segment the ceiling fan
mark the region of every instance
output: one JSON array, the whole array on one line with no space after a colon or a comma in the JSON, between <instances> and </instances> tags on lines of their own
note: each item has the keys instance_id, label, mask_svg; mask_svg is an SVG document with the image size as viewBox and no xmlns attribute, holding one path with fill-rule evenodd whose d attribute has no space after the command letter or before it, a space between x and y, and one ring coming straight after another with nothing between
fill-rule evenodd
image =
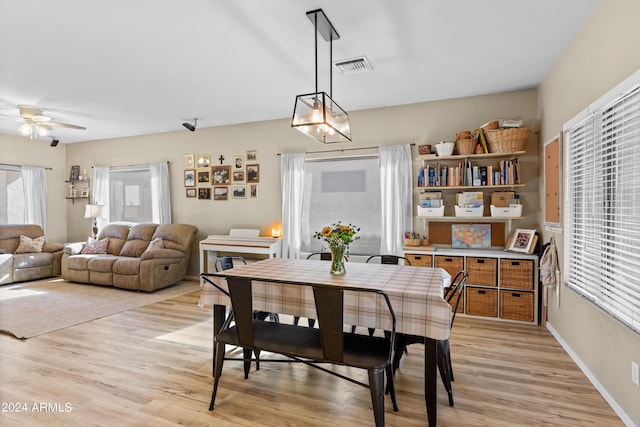
<instances>
[{"instance_id":1,"label":"ceiling fan","mask_svg":"<svg viewBox=\"0 0 640 427\"><path fill-rule=\"evenodd\" d=\"M59 122L55 120L49 115L45 114L44 110L35 106L25 105L17 105L20 114L20 118L14 118L18 121L23 123L18 129L19 133L32 139L48 136L50 134L54 127L58 127L81 130L86 130L86 127L77 125Z\"/></svg>"}]
</instances>

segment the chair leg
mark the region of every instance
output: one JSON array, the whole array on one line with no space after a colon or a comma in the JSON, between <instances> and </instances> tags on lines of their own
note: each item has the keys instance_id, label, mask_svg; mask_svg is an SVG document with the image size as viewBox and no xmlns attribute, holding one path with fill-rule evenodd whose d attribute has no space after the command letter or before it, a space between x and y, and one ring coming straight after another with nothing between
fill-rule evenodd
<instances>
[{"instance_id":1,"label":"chair leg","mask_svg":"<svg viewBox=\"0 0 640 427\"><path fill-rule=\"evenodd\" d=\"M375 328L368 328L368 330L369 336L373 336L375 332Z\"/></svg>"},{"instance_id":2,"label":"chair leg","mask_svg":"<svg viewBox=\"0 0 640 427\"><path fill-rule=\"evenodd\" d=\"M214 364L214 383L211 398L209 409L211 412L214 408L215 400L217 392L220 377L222 372L222 368L224 360L225 350L225 345L221 343L215 343L216 353Z\"/></svg>"},{"instance_id":3,"label":"chair leg","mask_svg":"<svg viewBox=\"0 0 640 427\"><path fill-rule=\"evenodd\" d=\"M368 369L369 385L373 408L374 413L375 425L377 427L383 427L385 423L384 422L384 382L385 370L381 368L381 369Z\"/></svg>"},{"instance_id":4,"label":"chair leg","mask_svg":"<svg viewBox=\"0 0 640 427\"><path fill-rule=\"evenodd\" d=\"M437 361L438 369L446 391L447 391L449 403L449 406L454 406L453 399L451 380L451 371L449 370L450 362L450 356L449 354L446 340L438 342L438 346Z\"/></svg>"},{"instance_id":5,"label":"chair leg","mask_svg":"<svg viewBox=\"0 0 640 427\"><path fill-rule=\"evenodd\" d=\"M244 372L244 379L248 379L250 369L251 361L251 355L252 353L251 349L243 348L243 352Z\"/></svg>"},{"instance_id":6,"label":"chair leg","mask_svg":"<svg viewBox=\"0 0 640 427\"><path fill-rule=\"evenodd\" d=\"M315 319L308 319L308 326L309 328L313 328L315 325Z\"/></svg>"},{"instance_id":7,"label":"chair leg","mask_svg":"<svg viewBox=\"0 0 640 427\"><path fill-rule=\"evenodd\" d=\"M296 325L297 326L299 322L300 318L299 316L294 316L293 321L294 325Z\"/></svg>"},{"instance_id":8,"label":"chair leg","mask_svg":"<svg viewBox=\"0 0 640 427\"><path fill-rule=\"evenodd\" d=\"M355 333L356 329L356 325L351 325L351 332L352 334Z\"/></svg>"},{"instance_id":9,"label":"chair leg","mask_svg":"<svg viewBox=\"0 0 640 427\"><path fill-rule=\"evenodd\" d=\"M254 349L254 354L256 361L256 371L259 371L260 369L260 356L261 350L257 349Z\"/></svg>"},{"instance_id":10,"label":"chair leg","mask_svg":"<svg viewBox=\"0 0 640 427\"><path fill-rule=\"evenodd\" d=\"M392 370L392 366L390 364L386 366L387 384L386 393L390 394L394 412L398 412L398 407L396 399Z\"/></svg>"}]
</instances>

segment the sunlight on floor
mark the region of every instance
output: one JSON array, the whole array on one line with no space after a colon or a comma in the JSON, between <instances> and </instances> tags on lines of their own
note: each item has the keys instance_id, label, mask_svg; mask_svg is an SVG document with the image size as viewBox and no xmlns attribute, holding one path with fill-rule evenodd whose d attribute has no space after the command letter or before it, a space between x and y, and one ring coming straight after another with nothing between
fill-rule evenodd
<instances>
[{"instance_id":1,"label":"sunlight on floor","mask_svg":"<svg viewBox=\"0 0 640 427\"><path fill-rule=\"evenodd\" d=\"M0 301L10 300L13 299L26 297L35 295L44 294L45 292L22 288L22 285L14 285L3 289L0 293Z\"/></svg>"},{"instance_id":2,"label":"sunlight on floor","mask_svg":"<svg viewBox=\"0 0 640 427\"><path fill-rule=\"evenodd\" d=\"M191 326L158 336L154 339L190 345L197 345L212 346L212 335L213 323L212 325L212 319L204 322L197 323Z\"/></svg>"}]
</instances>

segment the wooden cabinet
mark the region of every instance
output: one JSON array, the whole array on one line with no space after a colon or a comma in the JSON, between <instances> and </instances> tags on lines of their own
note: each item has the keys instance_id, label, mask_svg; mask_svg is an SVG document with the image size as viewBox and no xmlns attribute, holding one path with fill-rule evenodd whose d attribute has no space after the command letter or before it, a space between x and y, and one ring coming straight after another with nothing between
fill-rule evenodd
<instances>
[{"instance_id":1,"label":"wooden cabinet","mask_svg":"<svg viewBox=\"0 0 640 427\"><path fill-rule=\"evenodd\" d=\"M458 271L464 269L469 273L465 291L458 309L459 314L494 319L500 321L514 321L532 323L538 323L538 257L533 255L507 252L500 250L462 249L449 249L421 250L407 247L404 254L414 265L423 265L443 268L453 277ZM419 258L422 264L413 263L414 258Z\"/></svg>"}]
</instances>

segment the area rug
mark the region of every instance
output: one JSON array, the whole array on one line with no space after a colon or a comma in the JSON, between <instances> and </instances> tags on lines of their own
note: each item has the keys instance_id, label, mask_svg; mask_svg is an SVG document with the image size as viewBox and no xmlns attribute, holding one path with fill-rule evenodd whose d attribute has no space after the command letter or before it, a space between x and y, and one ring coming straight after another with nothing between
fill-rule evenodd
<instances>
[{"instance_id":1,"label":"area rug","mask_svg":"<svg viewBox=\"0 0 640 427\"><path fill-rule=\"evenodd\" d=\"M183 281L169 287L151 293L131 291L109 287L71 283L59 278L48 279L0 286L0 332L11 334L18 338L30 338L64 328L104 317L199 290L199 282Z\"/></svg>"}]
</instances>

